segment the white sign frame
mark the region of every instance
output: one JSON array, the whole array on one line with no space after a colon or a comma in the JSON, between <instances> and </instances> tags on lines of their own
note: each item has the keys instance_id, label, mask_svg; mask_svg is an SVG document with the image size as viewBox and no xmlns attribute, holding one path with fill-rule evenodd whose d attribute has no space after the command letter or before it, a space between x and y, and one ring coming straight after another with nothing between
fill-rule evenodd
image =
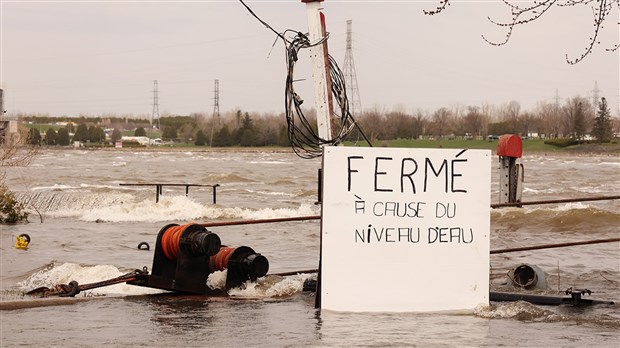
<instances>
[{"instance_id":1,"label":"white sign frame","mask_svg":"<svg viewBox=\"0 0 620 348\"><path fill-rule=\"evenodd\" d=\"M322 197L320 291L321 309L348 312L422 312L472 310L480 304L488 305L489 297L491 150L335 147L325 147L323 158L323 188Z\"/></svg>"}]
</instances>

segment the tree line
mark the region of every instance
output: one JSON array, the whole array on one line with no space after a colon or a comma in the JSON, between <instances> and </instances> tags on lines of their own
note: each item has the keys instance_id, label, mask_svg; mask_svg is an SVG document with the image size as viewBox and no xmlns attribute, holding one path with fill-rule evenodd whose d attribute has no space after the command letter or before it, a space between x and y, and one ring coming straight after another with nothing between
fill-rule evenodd
<instances>
[{"instance_id":1,"label":"tree line","mask_svg":"<svg viewBox=\"0 0 620 348\"><path fill-rule=\"evenodd\" d=\"M484 138L489 135L516 134L526 137L561 138L581 140L591 137L599 142L609 142L620 129L620 120L612 117L605 97L594 101L579 96L566 100L562 106L558 103L539 103L533 111L523 110L517 101L512 101L498 107L484 104L480 106L455 105L451 107L442 107L432 112L419 110L411 113L405 111L372 109L355 116L359 126L350 133L347 140L354 141L362 139L360 128L373 141L400 139L441 138L460 137ZM218 147L239 146L257 147L264 146L289 146L288 137L289 130L284 115L258 114L235 110L216 117L198 113L182 116L163 117L157 121L162 129L155 131L163 141ZM152 128L150 121L122 118L89 118L81 116L72 138L67 126L56 131L50 127L45 134L45 145L68 145L73 141L96 143L114 143L122 138L122 130L133 129L135 136L147 136L146 129ZM41 144L42 138L37 129L31 128L28 141L32 144ZM23 119L32 122L54 122L53 118L36 116ZM316 113L309 109L305 114L310 124L316 126ZM105 132L104 127L113 131Z\"/></svg>"},{"instance_id":2,"label":"tree line","mask_svg":"<svg viewBox=\"0 0 620 348\"><path fill-rule=\"evenodd\" d=\"M583 140L589 135L602 142L610 142L613 134L620 129L620 119L613 119L606 101L604 97L593 105L587 98L575 97L566 101L564 105L545 103L539 103L533 111L523 111L519 103L514 100L499 107L487 105L477 106L465 106L457 105L451 108L443 107L429 113L418 111L412 114L397 111L383 112L376 110L364 113L358 120L373 140L386 140L402 138L417 138L476 137L484 138L489 135L518 134L524 137L563 138Z\"/></svg>"}]
</instances>

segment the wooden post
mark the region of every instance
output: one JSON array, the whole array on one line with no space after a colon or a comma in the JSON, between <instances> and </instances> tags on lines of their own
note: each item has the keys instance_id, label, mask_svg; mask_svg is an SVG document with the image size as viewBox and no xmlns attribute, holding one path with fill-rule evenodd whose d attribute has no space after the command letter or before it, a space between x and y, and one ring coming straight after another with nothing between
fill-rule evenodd
<instances>
[{"instance_id":1,"label":"wooden post","mask_svg":"<svg viewBox=\"0 0 620 348\"><path fill-rule=\"evenodd\" d=\"M327 50L327 44L325 43L310 47L310 51L312 62L312 68L315 91L315 102L317 110L317 122L319 135L322 139L331 140L333 137L331 121L332 115L332 109L330 101L331 90ZM310 42L314 44L325 38L324 21L323 16L320 10L320 3L324 0L300 0L306 4Z\"/></svg>"}]
</instances>

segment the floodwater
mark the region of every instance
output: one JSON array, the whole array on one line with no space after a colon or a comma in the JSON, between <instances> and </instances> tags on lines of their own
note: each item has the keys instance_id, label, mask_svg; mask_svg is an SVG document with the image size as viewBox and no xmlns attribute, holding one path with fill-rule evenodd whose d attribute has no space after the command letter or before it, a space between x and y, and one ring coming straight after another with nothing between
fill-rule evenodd
<instances>
[{"instance_id":1,"label":"floodwater","mask_svg":"<svg viewBox=\"0 0 620 348\"><path fill-rule=\"evenodd\" d=\"M84 284L112 278L145 266L151 268L156 235L168 223L209 222L318 215L317 196L317 174L321 160L303 160L288 152L124 151L44 150L29 168L10 168L7 179L10 188L39 211L32 211L29 224L1 226L0 313L1 347L32 346L94 347L104 346L212 347L317 347L360 346L515 347L618 347L620 340L620 242L490 255L491 290L556 295L570 287L587 288L594 293L586 298L616 301L614 305L583 307L534 305L523 302L492 303L463 313L338 313L315 310L313 293L301 291L304 280L315 275L268 276L231 292L228 298L172 295L161 291L121 284L90 291L73 299L41 300L21 295L30 289L75 281ZM495 249L620 237L620 200L495 209L491 213L491 250ZM523 201L618 195L620 191L620 160L619 156L526 154L522 160L525 170ZM270 274L318 268L320 226L318 220L308 221L210 228L229 246L247 245L269 258ZM534 264L544 270L548 288L529 291L513 287L506 276L509 270L520 263ZM139 182L217 184L217 204L213 204L213 187L191 187L187 198L183 188L165 187L159 203L155 203L155 188L118 185ZM491 203L498 202L498 161L492 163ZM27 251L14 249L16 235L27 233L33 239ZM137 250L138 243L147 241L152 251ZM356 287L375 280L376 275L368 274ZM419 287L431 286L420 279Z\"/></svg>"}]
</instances>

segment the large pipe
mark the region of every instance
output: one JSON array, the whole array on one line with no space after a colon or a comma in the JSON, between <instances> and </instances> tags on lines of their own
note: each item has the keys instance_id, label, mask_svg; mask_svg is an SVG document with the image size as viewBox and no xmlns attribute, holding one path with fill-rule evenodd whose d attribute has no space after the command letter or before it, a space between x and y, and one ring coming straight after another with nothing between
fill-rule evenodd
<instances>
[{"instance_id":1,"label":"large pipe","mask_svg":"<svg viewBox=\"0 0 620 348\"><path fill-rule=\"evenodd\" d=\"M527 264L520 264L515 267L509 271L509 277L513 284L514 285L522 288L529 289L533 288L546 289L547 285L544 273L542 269L535 265Z\"/></svg>"}]
</instances>

